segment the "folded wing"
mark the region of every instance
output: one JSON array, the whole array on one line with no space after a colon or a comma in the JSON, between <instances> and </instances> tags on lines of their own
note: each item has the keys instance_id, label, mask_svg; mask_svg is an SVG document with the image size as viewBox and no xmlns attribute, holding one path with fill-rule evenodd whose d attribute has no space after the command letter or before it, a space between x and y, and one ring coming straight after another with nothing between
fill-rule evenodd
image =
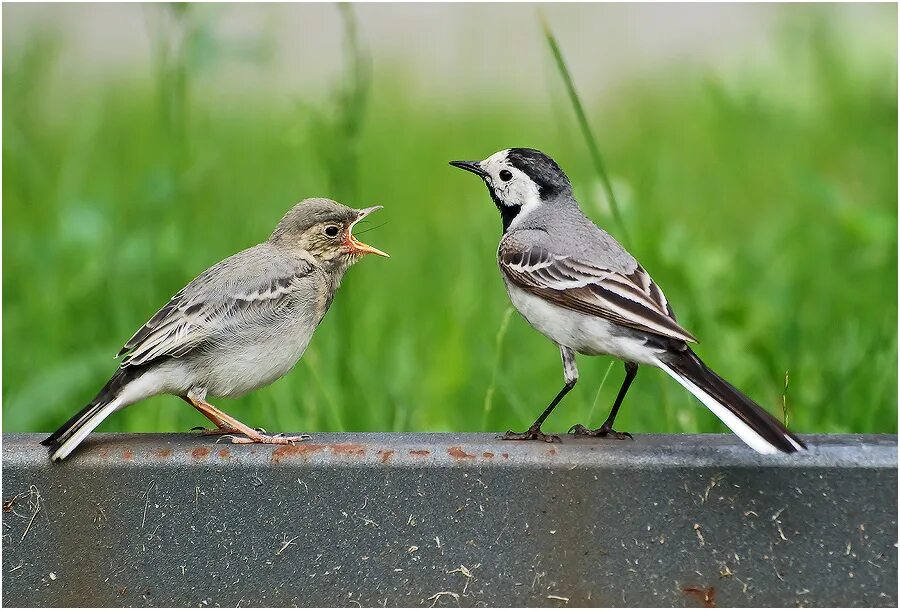
<instances>
[{"instance_id":1,"label":"folded wing","mask_svg":"<svg viewBox=\"0 0 900 610\"><path fill-rule=\"evenodd\" d=\"M141 365L165 356L176 358L181 357L200 344L224 332L237 320L245 320L249 316L269 316L283 304L288 296L298 288L301 280L314 270L310 263L301 263L298 267L260 274L245 282L230 282L218 290L204 289L220 275L214 266L180 291L128 340L117 356L122 358L121 367ZM238 284L244 285L241 290Z\"/></svg>"},{"instance_id":2,"label":"folded wing","mask_svg":"<svg viewBox=\"0 0 900 610\"><path fill-rule=\"evenodd\" d=\"M678 324L673 312L661 290L639 264L630 274L606 268L569 256L557 255L540 246L522 247L514 243L503 243L499 253L500 267L507 278L521 288L565 308L589 315L594 315L630 328L686 342L697 342L696 338Z\"/></svg>"}]
</instances>

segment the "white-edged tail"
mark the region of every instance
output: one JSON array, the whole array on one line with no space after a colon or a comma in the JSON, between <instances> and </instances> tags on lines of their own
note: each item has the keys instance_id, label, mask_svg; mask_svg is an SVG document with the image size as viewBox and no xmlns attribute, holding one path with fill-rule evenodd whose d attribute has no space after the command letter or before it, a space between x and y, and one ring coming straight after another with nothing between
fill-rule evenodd
<instances>
[{"instance_id":1,"label":"white-edged tail","mask_svg":"<svg viewBox=\"0 0 900 610\"><path fill-rule=\"evenodd\" d=\"M91 413L89 414L76 425L65 438L58 443L53 443L51 451L51 459L54 461L59 461L64 459L103 421L120 406L120 401L117 399L109 403L98 405L93 405Z\"/></svg>"},{"instance_id":2,"label":"white-edged tail","mask_svg":"<svg viewBox=\"0 0 900 610\"><path fill-rule=\"evenodd\" d=\"M706 366L689 348L682 352L665 354L657 361L659 366L703 403L707 407L746 444L761 454L791 453L807 449L802 441L792 433L774 417Z\"/></svg>"},{"instance_id":3,"label":"white-edged tail","mask_svg":"<svg viewBox=\"0 0 900 610\"><path fill-rule=\"evenodd\" d=\"M63 460L107 417L116 410L143 397L132 391L125 391L130 388L133 390L143 384L137 383L143 372L139 367L120 368L104 386L93 400L40 444L50 447L51 460L56 461Z\"/></svg>"}]
</instances>

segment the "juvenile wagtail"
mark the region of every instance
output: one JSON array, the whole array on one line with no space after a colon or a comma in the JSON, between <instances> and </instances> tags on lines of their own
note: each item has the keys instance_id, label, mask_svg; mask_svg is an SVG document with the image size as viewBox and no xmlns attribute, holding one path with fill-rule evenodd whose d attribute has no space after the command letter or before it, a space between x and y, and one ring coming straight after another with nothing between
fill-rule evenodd
<instances>
[{"instance_id":1,"label":"juvenile wagtail","mask_svg":"<svg viewBox=\"0 0 900 610\"><path fill-rule=\"evenodd\" d=\"M172 394L182 398L215 424L216 429L208 432L234 435L232 442L285 444L309 438L305 435L290 437L263 434L245 425L206 401L207 396L236 397L271 383L286 374L301 357L329 307L346 270L366 254L389 255L356 239L352 233L353 225L382 206L356 210L328 199L315 198L302 201L285 214L267 241L240 252L210 267L173 296L120 350L121 365L95 398L41 444L50 446L52 460L64 460L109 414L143 399L160 394Z\"/></svg>"},{"instance_id":2,"label":"juvenile wagtail","mask_svg":"<svg viewBox=\"0 0 900 610\"><path fill-rule=\"evenodd\" d=\"M511 301L520 314L536 329L560 347L566 384L529 429L522 433L507 432L502 439L558 441L558 437L542 433L541 424L578 380L575 354L610 355L625 361L625 378L606 421L593 431L579 424L569 429L573 434L599 437L630 438L629 434L613 430L614 419L641 363L659 367L692 393L748 445L760 453L794 452L806 448L802 441L765 410L707 367L688 345L698 340L678 324L672 309L661 290L644 269L614 238L585 217L574 197L569 179L553 159L534 149L514 148L498 152L482 161L454 161L450 164L481 176L502 218L503 234L498 251L498 263Z\"/></svg>"}]
</instances>

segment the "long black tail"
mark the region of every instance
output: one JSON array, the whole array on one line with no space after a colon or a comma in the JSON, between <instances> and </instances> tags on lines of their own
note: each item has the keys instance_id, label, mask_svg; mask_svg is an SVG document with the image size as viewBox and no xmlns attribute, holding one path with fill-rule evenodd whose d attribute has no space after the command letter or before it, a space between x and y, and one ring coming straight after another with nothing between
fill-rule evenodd
<instances>
[{"instance_id":1,"label":"long black tail","mask_svg":"<svg viewBox=\"0 0 900 610\"><path fill-rule=\"evenodd\" d=\"M109 415L116 407L110 408L116 400L124 386L141 374L137 367L133 368L120 368L104 386L92 401L72 417L56 431L41 442L42 445L49 446L51 454L53 460L60 460L65 458L83 439L91 431Z\"/></svg>"},{"instance_id":2,"label":"long black tail","mask_svg":"<svg viewBox=\"0 0 900 610\"><path fill-rule=\"evenodd\" d=\"M669 352L660 358L660 366L709 408L735 433L752 448L761 453L769 454L779 452L790 453L806 449L805 444L772 415L709 368L689 348L681 352Z\"/></svg>"}]
</instances>

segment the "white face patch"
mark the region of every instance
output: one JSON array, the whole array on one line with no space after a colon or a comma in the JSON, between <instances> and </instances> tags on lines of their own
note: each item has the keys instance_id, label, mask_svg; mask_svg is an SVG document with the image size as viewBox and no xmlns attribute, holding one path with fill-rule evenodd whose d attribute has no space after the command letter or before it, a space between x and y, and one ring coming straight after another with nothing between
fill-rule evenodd
<instances>
[{"instance_id":1,"label":"white face patch","mask_svg":"<svg viewBox=\"0 0 900 610\"><path fill-rule=\"evenodd\" d=\"M502 205L522 207L519 217L526 215L528 211L541 204L540 191L538 185L526 174L508 162L508 149L496 153L479 163L480 167L489 174L485 179Z\"/></svg>"}]
</instances>

